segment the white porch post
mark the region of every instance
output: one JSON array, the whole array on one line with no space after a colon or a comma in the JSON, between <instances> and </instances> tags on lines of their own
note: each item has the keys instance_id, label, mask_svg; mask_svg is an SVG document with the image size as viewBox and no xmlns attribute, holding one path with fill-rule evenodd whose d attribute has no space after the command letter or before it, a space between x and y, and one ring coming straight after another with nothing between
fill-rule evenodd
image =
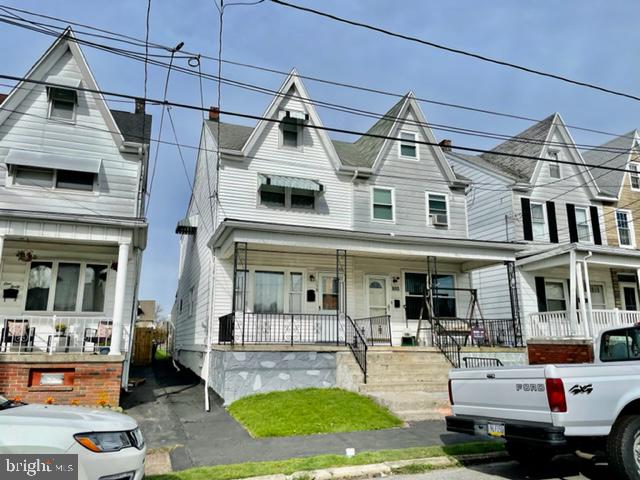
<instances>
[{"instance_id":1,"label":"white porch post","mask_svg":"<svg viewBox=\"0 0 640 480\"><path fill-rule=\"evenodd\" d=\"M0 235L0 268L2 265L2 259L4 246L4 242L5 238L4 235Z\"/></svg>"},{"instance_id":2,"label":"white porch post","mask_svg":"<svg viewBox=\"0 0 640 480\"><path fill-rule=\"evenodd\" d=\"M110 355L120 355L123 330L123 322L125 291L130 243L120 243L119 248L117 269L114 304L113 315L112 336L110 350Z\"/></svg>"},{"instance_id":3,"label":"white porch post","mask_svg":"<svg viewBox=\"0 0 640 480\"><path fill-rule=\"evenodd\" d=\"M591 337L594 333L594 327L592 298L591 294L590 285L590 280L588 268L588 263L586 259L582 261L584 280L586 290L586 294L588 323L587 322L588 328L587 335Z\"/></svg>"},{"instance_id":4,"label":"white porch post","mask_svg":"<svg viewBox=\"0 0 640 480\"><path fill-rule=\"evenodd\" d=\"M589 332L587 314L587 309L585 303L584 281L583 280L582 264L581 262L577 264L576 274L577 288L578 297L580 306L580 317L583 331L587 337L589 336Z\"/></svg>"},{"instance_id":5,"label":"white porch post","mask_svg":"<svg viewBox=\"0 0 640 480\"><path fill-rule=\"evenodd\" d=\"M571 249L569 253L569 305L566 307L569 314L569 321L571 329L571 334L577 333L577 313L576 308L577 290L576 257L575 250Z\"/></svg>"}]
</instances>

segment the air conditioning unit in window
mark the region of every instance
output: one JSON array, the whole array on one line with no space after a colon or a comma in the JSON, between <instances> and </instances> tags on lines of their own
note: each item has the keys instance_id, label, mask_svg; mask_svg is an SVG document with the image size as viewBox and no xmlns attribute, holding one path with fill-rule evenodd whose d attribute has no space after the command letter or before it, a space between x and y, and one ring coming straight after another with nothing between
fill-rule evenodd
<instances>
[{"instance_id":1,"label":"air conditioning unit in window","mask_svg":"<svg viewBox=\"0 0 640 480\"><path fill-rule=\"evenodd\" d=\"M434 226L448 226L448 219L446 214L432 214L434 215L430 215L431 223Z\"/></svg>"}]
</instances>

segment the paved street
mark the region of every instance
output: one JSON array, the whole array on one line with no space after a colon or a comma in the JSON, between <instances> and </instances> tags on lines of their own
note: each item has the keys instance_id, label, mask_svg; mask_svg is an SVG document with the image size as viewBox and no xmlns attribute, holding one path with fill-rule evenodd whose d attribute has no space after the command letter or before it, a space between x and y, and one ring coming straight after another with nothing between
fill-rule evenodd
<instances>
[{"instance_id":1,"label":"paved street","mask_svg":"<svg viewBox=\"0 0 640 480\"><path fill-rule=\"evenodd\" d=\"M419 475L405 475L393 477L397 480L490 480L504 479L559 480L573 480L582 479L595 480L614 479L613 475L606 465L593 465L589 462L577 458L573 456L556 457L549 465L547 465L536 471L529 468L524 468L516 462L506 462L484 465L473 466L465 468L441 470Z\"/></svg>"}]
</instances>

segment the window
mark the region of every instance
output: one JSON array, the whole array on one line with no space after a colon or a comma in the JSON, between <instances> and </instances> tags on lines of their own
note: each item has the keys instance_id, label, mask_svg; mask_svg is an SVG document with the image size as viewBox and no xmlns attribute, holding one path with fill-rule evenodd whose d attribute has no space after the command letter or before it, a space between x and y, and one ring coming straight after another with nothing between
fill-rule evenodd
<instances>
[{"instance_id":1,"label":"window","mask_svg":"<svg viewBox=\"0 0 640 480\"><path fill-rule=\"evenodd\" d=\"M416 134L412 132L400 132L399 153L400 156L405 158L418 159L418 152L416 142Z\"/></svg>"},{"instance_id":2,"label":"window","mask_svg":"<svg viewBox=\"0 0 640 480\"><path fill-rule=\"evenodd\" d=\"M447 227L449 222L448 217L448 204L447 195L427 193L428 215L428 224L433 226L440 227Z\"/></svg>"},{"instance_id":3,"label":"window","mask_svg":"<svg viewBox=\"0 0 640 480\"><path fill-rule=\"evenodd\" d=\"M454 277L453 275L432 275L433 299L433 306L435 315L442 317L448 317L452 318L456 317L456 305Z\"/></svg>"},{"instance_id":4,"label":"window","mask_svg":"<svg viewBox=\"0 0 640 480\"><path fill-rule=\"evenodd\" d=\"M533 240L546 240L546 219L545 215L544 204L540 203L532 203L530 204Z\"/></svg>"},{"instance_id":5,"label":"window","mask_svg":"<svg viewBox=\"0 0 640 480\"><path fill-rule=\"evenodd\" d=\"M632 170L629 174L631 186L632 190L640 190L640 164L636 163L629 163L629 170Z\"/></svg>"},{"instance_id":6,"label":"window","mask_svg":"<svg viewBox=\"0 0 640 480\"><path fill-rule=\"evenodd\" d=\"M312 210L315 209L315 192L310 190L298 189L291 189L291 208L295 208Z\"/></svg>"},{"instance_id":7,"label":"window","mask_svg":"<svg viewBox=\"0 0 640 480\"><path fill-rule=\"evenodd\" d=\"M55 387L72 386L74 383L75 369L51 369L33 368L29 370L29 380L28 387Z\"/></svg>"},{"instance_id":8,"label":"window","mask_svg":"<svg viewBox=\"0 0 640 480\"><path fill-rule=\"evenodd\" d=\"M616 221L618 236L619 245L625 247L633 247L635 243L635 236L633 230L633 225L631 217L631 212L623 210L616 210L615 214L616 216Z\"/></svg>"},{"instance_id":9,"label":"window","mask_svg":"<svg viewBox=\"0 0 640 480\"><path fill-rule=\"evenodd\" d=\"M323 275L321 278L321 299L322 303L321 310L338 310L338 305L339 289L337 277L329 275Z\"/></svg>"},{"instance_id":10,"label":"window","mask_svg":"<svg viewBox=\"0 0 640 480\"><path fill-rule=\"evenodd\" d=\"M284 117L281 124L282 132L282 146L287 147L297 148L299 145L299 138L300 128L299 123L296 119L288 117Z\"/></svg>"},{"instance_id":11,"label":"window","mask_svg":"<svg viewBox=\"0 0 640 480\"><path fill-rule=\"evenodd\" d=\"M391 188L377 187L372 188L372 218L376 220L394 221L393 191Z\"/></svg>"},{"instance_id":12,"label":"window","mask_svg":"<svg viewBox=\"0 0 640 480\"><path fill-rule=\"evenodd\" d=\"M597 309L602 310L606 309L606 305L604 289L604 284L591 284L590 289L592 305L592 309Z\"/></svg>"},{"instance_id":13,"label":"window","mask_svg":"<svg viewBox=\"0 0 640 480\"><path fill-rule=\"evenodd\" d=\"M270 185L263 185L260 189L260 198L261 204L274 207L285 207L286 203L286 196L285 187L274 186Z\"/></svg>"},{"instance_id":14,"label":"window","mask_svg":"<svg viewBox=\"0 0 640 480\"><path fill-rule=\"evenodd\" d=\"M576 223L578 235L579 242L591 242L591 232L589 218L589 212L587 208L581 207L576 207L575 210Z\"/></svg>"},{"instance_id":15,"label":"window","mask_svg":"<svg viewBox=\"0 0 640 480\"><path fill-rule=\"evenodd\" d=\"M25 307L26 311L94 312L104 312L104 307L108 269L108 265L91 264L80 262L34 261L30 266Z\"/></svg>"},{"instance_id":16,"label":"window","mask_svg":"<svg viewBox=\"0 0 640 480\"><path fill-rule=\"evenodd\" d=\"M607 332L603 335L600 350L600 358L602 362L617 361L621 361L634 360L640 358L640 330L632 327L627 329L621 329Z\"/></svg>"},{"instance_id":17,"label":"window","mask_svg":"<svg viewBox=\"0 0 640 480\"><path fill-rule=\"evenodd\" d=\"M15 185L26 186L32 186L50 188L53 186L54 176L54 170L50 169L30 167L16 166L13 173L13 182Z\"/></svg>"},{"instance_id":18,"label":"window","mask_svg":"<svg viewBox=\"0 0 640 480\"><path fill-rule=\"evenodd\" d=\"M57 170L56 175L56 188L70 189L74 190L91 191L94 189L95 173L64 170Z\"/></svg>"},{"instance_id":19,"label":"window","mask_svg":"<svg viewBox=\"0 0 640 480\"><path fill-rule=\"evenodd\" d=\"M565 296L564 283L560 281L545 281L545 290L547 307L547 311L566 311L566 303Z\"/></svg>"},{"instance_id":20,"label":"window","mask_svg":"<svg viewBox=\"0 0 640 480\"><path fill-rule=\"evenodd\" d=\"M255 290L254 313L284 313L284 272L255 271Z\"/></svg>"},{"instance_id":21,"label":"window","mask_svg":"<svg viewBox=\"0 0 640 480\"><path fill-rule=\"evenodd\" d=\"M553 161L548 162L549 168L549 175L551 178L558 179L562 178L561 175L561 165L557 162L559 158L559 152L555 150L548 150L547 157Z\"/></svg>"},{"instance_id":22,"label":"window","mask_svg":"<svg viewBox=\"0 0 640 480\"><path fill-rule=\"evenodd\" d=\"M302 273L298 272L291 272L290 275L289 298L289 313L302 313L302 306L303 284L303 277Z\"/></svg>"},{"instance_id":23,"label":"window","mask_svg":"<svg viewBox=\"0 0 640 480\"><path fill-rule=\"evenodd\" d=\"M49 114L50 118L53 118L65 120L74 120L75 114L75 108L77 95L75 90L64 89L52 87L49 87L50 112Z\"/></svg>"}]
</instances>

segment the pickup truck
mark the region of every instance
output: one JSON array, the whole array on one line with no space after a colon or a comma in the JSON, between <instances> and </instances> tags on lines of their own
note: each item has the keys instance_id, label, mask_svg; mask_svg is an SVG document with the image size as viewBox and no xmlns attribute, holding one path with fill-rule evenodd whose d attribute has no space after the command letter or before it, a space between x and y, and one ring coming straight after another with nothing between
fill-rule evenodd
<instances>
[{"instance_id":1,"label":"pickup truck","mask_svg":"<svg viewBox=\"0 0 640 480\"><path fill-rule=\"evenodd\" d=\"M513 458L524 463L541 464L560 453L575 452L582 456L592 457L602 453L607 455L610 467L618 474L617 478L640 480L640 325L607 329L600 334L594 345L594 363L576 364L540 365L451 370L449 376L449 394L453 415L446 417L448 431L506 439L506 449Z\"/></svg>"}]
</instances>

